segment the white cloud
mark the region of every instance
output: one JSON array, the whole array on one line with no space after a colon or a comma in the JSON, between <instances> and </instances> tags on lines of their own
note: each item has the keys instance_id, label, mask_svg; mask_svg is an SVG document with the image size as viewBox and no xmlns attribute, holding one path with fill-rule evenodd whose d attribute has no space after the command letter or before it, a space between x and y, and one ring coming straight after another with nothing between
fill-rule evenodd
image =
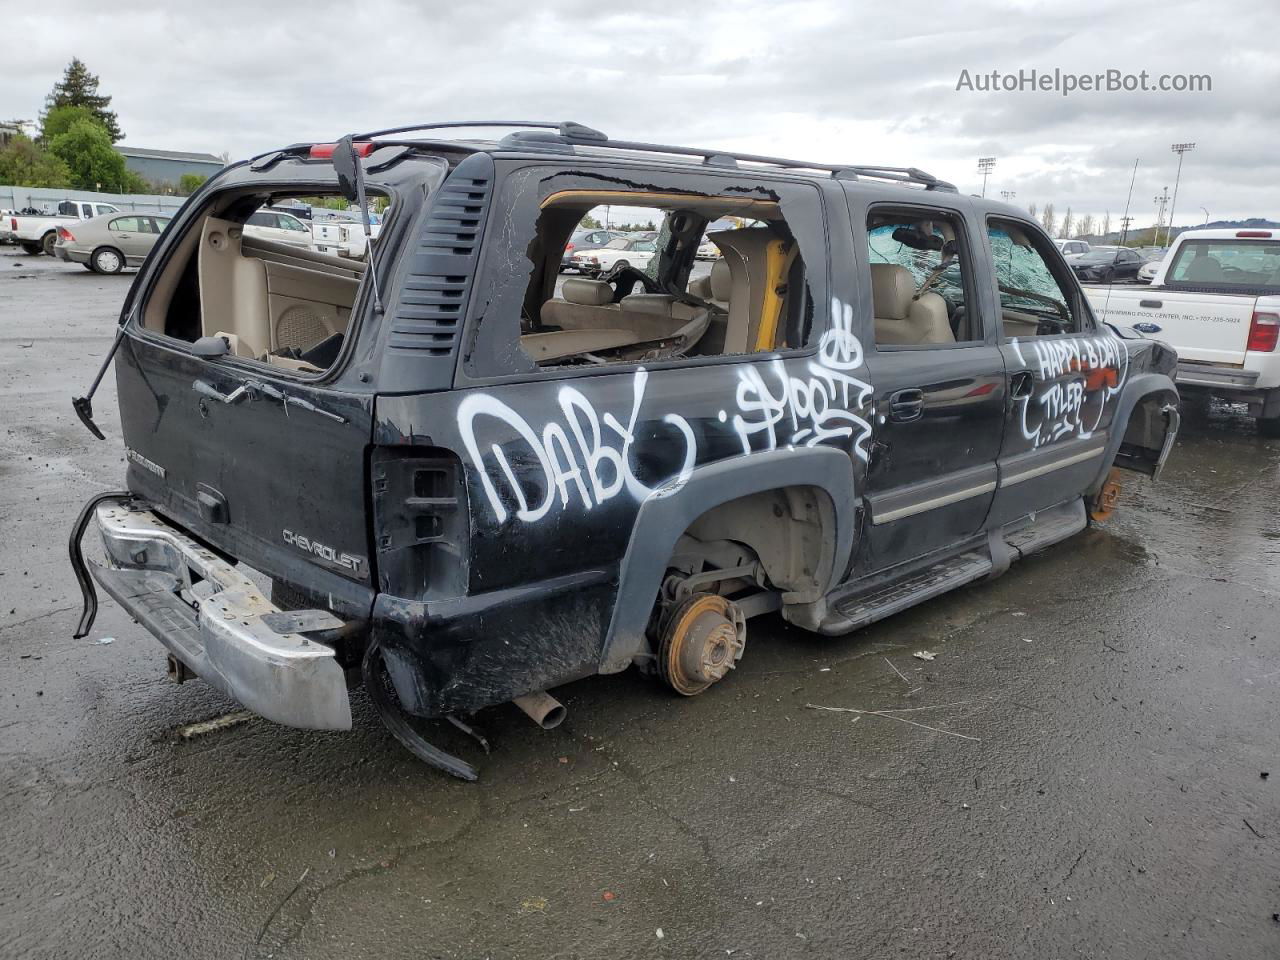
<instances>
[{"instance_id":1,"label":"white cloud","mask_svg":"<svg viewBox=\"0 0 1280 960\"><path fill-rule=\"evenodd\" d=\"M630 5L580 1L535 6L513 0L447 4L409 0L220 2L118 0L110 5L64 2L43 12L9 11L0 117L33 117L70 56L79 55L101 79L132 145L247 155L278 145L417 120L472 118L573 118L620 137L742 149L826 161L918 166L975 192L977 156L999 157L988 191L1016 190L1018 204L1053 202L1059 211L1122 213L1134 157L1142 157L1131 211L1140 225L1155 215L1150 198L1173 179L1172 141L1197 142L1186 161L1178 201L1182 224L1211 216L1280 216L1280 166L1270 142L1280 118L1280 62L1270 49L1277 18L1265 3L1118 5L1078 0L1074 3L851 4L836 2L658 2ZM955 90L960 72L1032 68L1087 73L1108 69L1212 75L1210 94L978 93Z\"/></svg>"}]
</instances>

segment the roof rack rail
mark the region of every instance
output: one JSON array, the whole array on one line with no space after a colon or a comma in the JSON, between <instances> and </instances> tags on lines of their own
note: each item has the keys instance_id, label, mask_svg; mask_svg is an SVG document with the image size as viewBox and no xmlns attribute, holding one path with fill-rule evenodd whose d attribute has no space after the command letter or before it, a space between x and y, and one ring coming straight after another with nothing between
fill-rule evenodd
<instances>
[{"instance_id":1,"label":"roof rack rail","mask_svg":"<svg viewBox=\"0 0 1280 960\"><path fill-rule=\"evenodd\" d=\"M522 136L516 132L503 138L504 145L543 148L553 143L615 150L701 158L704 165L723 168L737 167L740 162L788 169L826 172L836 179L851 180L866 178L895 182L920 184L930 191L958 192L955 186L915 167L893 167L869 165L832 165L738 152L628 141L613 140L601 131L573 121L510 121L480 120L416 124L353 135L352 140L363 140L420 131L477 127L508 127L549 132Z\"/></svg>"},{"instance_id":2,"label":"roof rack rail","mask_svg":"<svg viewBox=\"0 0 1280 960\"><path fill-rule=\"evenodd\" d=\"M890 167L866 165L833 165L761 155L722 150L685 147L607 139L603 142L582 140L561 134L564 142L600 148L681 156L700 157L704 165L720 167L736 167L739 162L797 170L808 170L825 172L838 179L858 179L862 177L906 183L917 183L932 191L958 192L953 185L917 168Z\"/></svg>"},{"instance_id":3,"label":"roof rack rail","mask_svg":"<svg viewBox=\"0 0 1280 960\"><path fill-rule=\"evenodd\" d=\"M367 132L352 135L352 140L362 140L424 130L451 129L481 127L506 127L555 130L561 137L595 143L607 141L608 137L602 132L573 121L512 121L478 120L476 121L452 121L416 124Z\"/></svg>"}]
</instances>

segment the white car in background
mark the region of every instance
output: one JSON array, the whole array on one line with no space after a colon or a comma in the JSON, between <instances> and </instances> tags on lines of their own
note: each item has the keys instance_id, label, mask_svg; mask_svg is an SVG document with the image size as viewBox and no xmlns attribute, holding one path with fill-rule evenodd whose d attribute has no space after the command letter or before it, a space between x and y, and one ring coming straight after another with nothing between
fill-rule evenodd
<instances>
[{"instance_id":1,"label":"white car in background","mask_svg":"<svg viewBox=\"0 0 1280 960\"><path fill-rule=\"evenodd\" d=\"M695 253L695 258L701 260L717 260L720 256L720 251L713 241L704 236Z\"/></svg>"},{"instance_id":2,"label":"white car in background","mask_svg":"<svg viewBox=\"0 0 1280 960\"><path fill-rule=\"evenodd\" d=\"M260 209L251 214L245 222L244 233L249 236L276 242L310 249L313 244L311 230L297 217L290 214L264 209Z\"/></svg>"},{"instance_id":3,"label":"white car in background","mask_svg":"<svg viewBox=\"0 0 1280 960\"><path fill-rule=\"evenodd\" d=\"M656 246L653 240L620 237L611 241L603 247L571 256L571 266L587 277L598 277L611 272L616 269L629 266L642 270L649 264L656 252Z\"/></svg>"}]
</instances>

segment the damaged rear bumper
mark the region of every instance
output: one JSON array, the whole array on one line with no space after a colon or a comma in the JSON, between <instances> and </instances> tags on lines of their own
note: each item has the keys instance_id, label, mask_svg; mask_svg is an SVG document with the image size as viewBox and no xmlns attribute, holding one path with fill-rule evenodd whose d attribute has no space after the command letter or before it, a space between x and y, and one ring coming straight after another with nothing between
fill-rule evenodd
<instances>
[{"instance_id":1,"label":"damaged rear bumper","mask_svg":"<svg viewBox=\"0 0 1280 960\"><path fill-rule=\"evenodd\" d=\"M140 500L119 497L102 499L88 506L102 536L107 565L83 561L78 542L89 517L83 515L72 537L71 558L83 585L85 567L98 584L193 673L263 717L292 727L344 730L352 726L345 671L336 659L335 650L314 637L345 626L329 610L282 611L266 599L259 587L235 567L156 515ZM86 616L80 630L87 631L92 609L90 590L86 590Z\"/></svg>"}]
</instances>

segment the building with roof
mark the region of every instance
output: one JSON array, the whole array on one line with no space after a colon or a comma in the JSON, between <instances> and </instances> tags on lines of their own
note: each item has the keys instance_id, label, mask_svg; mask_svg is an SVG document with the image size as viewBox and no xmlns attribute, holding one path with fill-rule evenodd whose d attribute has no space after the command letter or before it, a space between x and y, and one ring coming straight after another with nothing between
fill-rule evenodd
<instances>
[{"instance_id":1,"label":"building with roof","mask_svg":"<svg viewBox=\"0 0 1280 960\"><path fill-rule=\"evenodd\" d=\"M158 187L167 186L177 187L181 177L186 174L193 174L205 177L210 177L225 165L220 158L211 154L193 152L161 150L118 145L114 148L124 157L127 168Z\"/></svg>"}]
</instances>

